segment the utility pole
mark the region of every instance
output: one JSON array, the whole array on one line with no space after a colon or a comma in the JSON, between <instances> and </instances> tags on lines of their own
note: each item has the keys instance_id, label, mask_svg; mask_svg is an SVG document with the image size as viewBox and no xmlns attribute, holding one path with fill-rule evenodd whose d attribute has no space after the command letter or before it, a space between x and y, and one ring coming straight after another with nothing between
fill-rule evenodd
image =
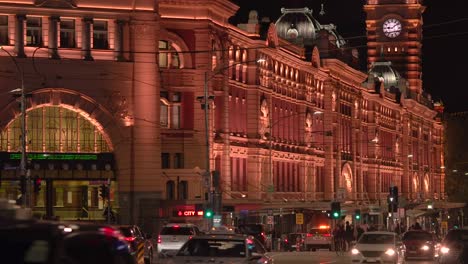
<instances>
[{"instance_id":1,"label":"utility pole","mask_svg":"<svg viewBox=\"0 0 468 264\"><path fill-rule=\"evenodd\" d=\"M24 81L24 71L20 68L16 59L11 53L2 46L0 46L0 49L4 51L10 58L14 63L17 70L20 75L21 87L13 90L10 92L20 92L20 100L21 122L21 149L20 172L20 180L23 179L26 183L26 190L24 194L25 197L22 197L22 203L23 207L27 208L31 208L31 183L30 174L26 167L27 165L26 140L26 131L27 133L26 124L26 107L25 105L26 101Z\"/></svg>"}]
</instances>

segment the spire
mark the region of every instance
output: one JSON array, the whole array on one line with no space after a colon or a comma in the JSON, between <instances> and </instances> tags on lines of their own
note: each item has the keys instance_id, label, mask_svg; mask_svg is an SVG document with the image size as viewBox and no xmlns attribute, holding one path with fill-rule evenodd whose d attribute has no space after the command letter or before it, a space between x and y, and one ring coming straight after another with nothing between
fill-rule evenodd
<instances>
[{"instance_id":1,"label":"spire","mask_svg":"<svg viewBox=\"0 0 468 264\"><path fill-rule=\"evenodd\" d=\"M319 15L324 16L325 15L324 4L323 2L321 5L321 9L319 13Z\"/></svg>"}]
</instances>

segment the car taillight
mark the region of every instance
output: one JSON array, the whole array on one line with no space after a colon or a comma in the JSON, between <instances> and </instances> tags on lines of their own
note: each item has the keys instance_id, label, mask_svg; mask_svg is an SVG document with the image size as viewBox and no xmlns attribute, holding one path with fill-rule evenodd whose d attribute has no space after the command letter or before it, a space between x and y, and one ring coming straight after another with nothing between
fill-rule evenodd
<instances>
[{"instance_id":1,"label":"car taillight","mask_svg":"<svg viewBox=\"0 0 468 264\"><path fill-rule=\"evenodd\" d=\"M308 234L305 236L309 237L313 237L314 235L310 233L306 233Z\"/></svg>"},{"instance_id":2,"label":"car taillight","mask_svg":"<svg viewBox=\"0 0 468 264\"><path fill-rule=\"evenodd\" d=\"M158 245L160 243L162 243L162 241L161 236L158 236L158 242L157 240Z\"/></svg>"},{"instance_id":3,"label":"car taillight","mask_svg":"<svg viewBox=\"0 0 468 264\"><path fill-rule=\"evenodd\" d=\"M331 237L331 234L323 234L324 237Z\"/></svg>"},{"instance_id":4,"label":"car taillight","mask_svg":"<svg viewBox=\"0 0 468 264\"><path fill-rule=\"evenodd\" d=\"M135 239L135 237L125 237L125 240L129 242L133 242Z\"/></svg>"},{"instance_id":5,"label":"car taillight","mask_svg":"<svg viewBox=\"0 0 468 264\"><path fill-rule=\"evenodd\" d=\"M192 239L192 236L189 236L189 240Z\"/></svg>"}]
</instances>

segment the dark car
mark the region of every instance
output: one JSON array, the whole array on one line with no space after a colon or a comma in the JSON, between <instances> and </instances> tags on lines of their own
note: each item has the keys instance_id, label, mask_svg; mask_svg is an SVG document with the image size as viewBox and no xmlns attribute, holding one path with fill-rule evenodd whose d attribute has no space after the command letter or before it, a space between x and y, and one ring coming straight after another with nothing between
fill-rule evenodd
<instances>
[{"instance_id":1,"label":"dark car","mask_svg":"<svg viewBox=\"0 0 468 264\"><path fill-rule=\"evenodd\" d=\"M144 234L138 226L134 225L119 225L115 226L121 233L126 241L130 244L132 253L135 257L139 264L143 258L145 264L151 264L153 259L153 244L151 241L151 236Z\"/></svg>"},{"instance_id":2,"label":"dark car","mask_svg":"<svg viewBox=\"0 0 468 264\"><path fill-rule=\"evenodd\" d=\"M468 263L468 229L453 229L448 232L441 244L439 258L439 263L444 264L462 264Z\"/></svg>"},{"instance_id":3,"label":"dark car","mask_svg":"<svg viewBox=\"0 0 468 264\"><path fill-rule=\"evenodd\" d=\"M411 230L404 233L402 240L406 248L406 259L427 259L432 260L438 256L439 244L434 234L423 230Z\"/></svg>"},{"instance_id":4,"label":"dark car","mask_svg":"<svg viewBox=\"0 0 468 264\"><path fill-rule=\"evenodd\" d=\"M2 263L17 264L29 263L40 264L135 264L134 258L130 253L129 246L117 230L107 227L98 227L92 228L88 225L82 230L79 225L54 222L46 222L30 220L24 221L4 221L0 222L0 253L2 257Z\"/></svg>"},{"instance_id":5,"label":"dark car","mask_svg":"<svg viewBox=\"0 0 468 264\"><path fill-rule=\"evenodd\" d=\"M265 228L263 224L242 224L238 226L238 231L239 233L253 236L265 246L266 244L266 239Z\"/></svg>"},{"instance_id":6,"label":"dark car","mask_svg":"<svg viewBox=\"0 0 468 264\"><path fill-rule=\"evenodd\" d=\"M284 238L283 243L283 247L285 251L302 251L306 250L305 245L305 239L307 235L306 233L290 233Z\"/></svg>"}]
</instances>

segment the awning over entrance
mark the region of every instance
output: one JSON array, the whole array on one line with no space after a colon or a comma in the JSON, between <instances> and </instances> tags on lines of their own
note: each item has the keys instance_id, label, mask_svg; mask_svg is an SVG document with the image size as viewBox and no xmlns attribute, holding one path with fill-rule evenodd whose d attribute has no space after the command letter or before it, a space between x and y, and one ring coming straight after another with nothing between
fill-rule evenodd
<instances>
[{"instance_id":1,"label":"awning over entrance","mask_svg":"<svg viewBox=\"0 0 468 264\"><path fill-rule=\"evenodd\" d=\"M428 205L432 204L432 208L435 209L451 209L462 208L466 206L466 203L455 202L439 201L435 201L433 202L429 202L423 203L415 207L414 209L420 209L418 210L424 209L428 209Z\"/></svg>"}]
</instances>

